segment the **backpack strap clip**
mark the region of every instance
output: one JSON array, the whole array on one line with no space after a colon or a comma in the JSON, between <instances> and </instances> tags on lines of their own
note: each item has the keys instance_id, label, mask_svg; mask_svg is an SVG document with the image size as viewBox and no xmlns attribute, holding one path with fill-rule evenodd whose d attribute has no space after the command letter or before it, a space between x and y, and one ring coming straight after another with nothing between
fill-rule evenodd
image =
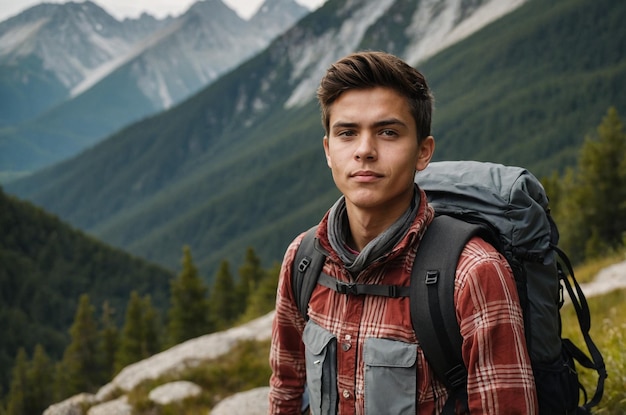
<instances>
[{"instance_id":1,"label":"backpack strap clip","mask_svg":"<svg viewBox=\"0 0 626 415\"><path fill-rule=\"evenodd\" d=\"M297 267L298 271L302 273L304 273L311 263L312 262L312 258L308 256L304 256L306 257L302 258Z\"/></svg>"},{"instance_id":2,"label":"backpack strap clip","mask_svg":"<svg viewBox=\"0 0 626 415\"><path fill-rule=\"evenodd\" d=\"M357 285L354 283L348 283L340 281L336 281L336 287L335 291L336 291L341 294L350 295L358 295Z\"/></svg>"},{"instance_id":3,"label":"backpack strap clip","mask_svg":"<svg viewBox=\"0 0 626 415\"><path fill-rule=\"evenodd\" d=\"M429 270L427 271L426 272L425 281L424 281L426 285L433 285L438 283L439 275L439 270Z\"/></svg>"}]
</instances>

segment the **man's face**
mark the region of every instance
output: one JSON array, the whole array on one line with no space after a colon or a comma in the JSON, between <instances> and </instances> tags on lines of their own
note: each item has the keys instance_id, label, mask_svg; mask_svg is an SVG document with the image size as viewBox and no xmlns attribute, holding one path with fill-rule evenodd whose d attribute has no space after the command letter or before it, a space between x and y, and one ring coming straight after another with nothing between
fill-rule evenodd
<instances>
[{"instance_id":1,"label":"man's face","mask_svg":"<svg viewBox=\"0 0 626 415\"><path fill-rule=\"evenodd\" d=\"M377 87L369 89L352 90L345 92L333 103L330 111L329 134L323 141L328 165L332 171L333 178L338 188L345 197L348 210L356 209L374 214L379 213L395 216L399 216L407 207L413 196L413 184L415 171L424 169L430 160L434 146L433 137L429 137L419 146L415 122L410 112L407 100L390 88Z\"/></svg>"}]
</instances>

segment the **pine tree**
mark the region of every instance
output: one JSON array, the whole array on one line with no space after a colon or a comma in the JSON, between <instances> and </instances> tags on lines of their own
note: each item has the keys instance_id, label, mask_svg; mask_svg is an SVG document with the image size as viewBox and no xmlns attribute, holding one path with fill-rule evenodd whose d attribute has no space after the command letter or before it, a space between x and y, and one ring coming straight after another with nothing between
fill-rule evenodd
<instances>
[{"instance_id":1,"label":"pine tree","mask_svg":"<svg viewBox=\"0 0 626 415\"><path fill-rule=\"evenodd\" d=\"M64 395L68 396L83 392L93 392L99 384L98 380L99 376L98 341L98 330L96 321L94 315L94 307L91 305L88 294L83 294L80 298L78 307L73 324L70 329L71 342L65 350L61 364L61 369L64 373L66 381L64 385Z\"/></svg>"},{"instance_id":2,"label":"pine tree","mask_svg":"<svg viewBox=\"0 0 626 415\"><path fill-rule=\"evenodd\" d=\"M170 345L174 345L184 341L213 331L213 326L210 319L210 313L206 285L199 276L193 261L190 248L186 245L183 249L182 270L175 279L171 281L171 289L170 306L168 314L168 336Z\"/></svg>"},{"instance_id":3,"label":"pine tree","mask_svg":"<svg viewBox=\"0 0 626 415\"><path fill-rule=\"evenodd\" d=\"M578 168L578 188L575 194L576 204L580 210L579 226L587 230L585 234L586 239L585 253L586 257L602 254L608 250L622 245L624 232L626 232L626 136L623 125L615 108L610 108L597 130L597 136L586 138L580 153Z\"/></svg>"},{"instance_id":4,"label":"pine tree","mask_svg":"<svg viewBox=\"0 0 626 415\"><path fill-rule=\"evenodd\" d=\"M238 294L235 289L234 281L230 269L229 261L221 261L220 267L216 275L213 289L210 298L211 314L215 320L217 329L219 330L228 328L235 320L238 316L238 310L239 308L237 298Z\"/></svg>"},{"instance_id":5,"label":"pine tree","mask_svg":"<svg viewBox=\"0 0 626 415\"><path fill-rule=\"evenodd\" d=\"M21 347L18 351L12 372L7 409L7 415L21 415L26 413L29 396L29 388L27 382L28 360L25 349Z\"/></svg>"},{"instance_id":6,"label":"pine tree","mask_svg":"<svg viewBox=\"0 0 626 415\"><path fill-rule=\"evenodd\" d=\"M250 295L245 313L241 319L242 323L261 316L273 310L275 306L276 294L277 287L280 270L280 264L275 264L273 268L265 272L265 275L258 285L257 289Z\"/></svg>"},{"instance_id":7,"label":"pine tree","mask_svg":"<svg viewBox=\"0 0 626 415\"><path fill-rule=\"evenodd\" d=\"M253 248L248 247L244 262L239 269L239 280L236 287L237 296L236 300L237 304L237 314L241 314L245 312L250 298L258 287L265 274L264 270L262 269L260 259L256 254Z\"/></svg>"},{"instance_id":8,"label":"pine tree","mask_svg":"<svg viewBox=\"0 0 626 415\"><path fill-rule=\"evenodd\" d=\"M161 327L158 312L152 305L150 295L145 295L142 301L142 318L143 322L142 345L142 350L144 357L149 357L159 352L161 343L160 338Z\"/></svg>"},{"instance_id":9,"label":"pine tree","mask_svg":"<svg viewBox=\"0 0 626 415\"><path fill-rule=\"evenodd\" d=\"M67 372L65 371L63 361L58 361L54 366L54 388L53 386L54 401L57 402L63 400L67 398L72 394L68 386L70 380Z\"/></svg>"},{"instance_id":10,"label":"pine tree","mask_svg":"<svg viewBox=\"0 0 626 415\"><path fill-rule=\"evenodd\" d=\"M544 180L554 216L560 231L560 245L575 263L596 256L624 245L626 232L626 133L615 108L610 108L598 128L596 135L586 137L579 153L578 163L575 169L570 168L559 178L554 176Z\"/></svg>"},{"instance_id":11,"label":"pine tree","mask_svg":"<svg viewBox=\"0 0 626 415\"><path fill-rule=\"evenodd\" d=\"M559 246L568 253L569 257L575 262L582 260L584 256L584 246L585 244L584 227L579 226L582 222L580 209L577 205L578 201L577 190L578 192L577 175L577 171L572 168L567 168L558 181L554 180L546 189L549 198L552 211L555 220L558 226L560 237Z\"/></svg>"},{"instance_id":12,"label":"pine tree","mask_svg":"<svg viewBox=\"0 0 626 415\"><path fill-rule=\"evenodd\" d=\"M105 301L102 308L100 339L100 348L102 381L105 382L111 379L115 372L115 357L119 343L119 331L114 321L115 310L110 305L107 301Z\"/></svg>"},{"instance_id":13,"label":"pine tree","mask_svg":"<svg viewBox=\"0 0 626 415\"><path fill-rule=\"evenodd\" d=\"M29 410L25 413L40 414L54 401L53 389L54 375L54 366L51 360L45 351L42 345L38 344L35 348L33 359L27 371L27 383L30 390L30 399L27 405Z\"/></svg>"},{"instance_id":14,"label":"pine tree","mask_svg":"<svg viewBox=\"0 0 626 415\"><path fill-rule=\"evenodd\" d=\"M137 292L133 291L128 302L126 312L124 325L122 329L119 345L115 358L115 371L118 372L126 366L140 360L144 357L143 349L143 333L144 331L142 313L142 301Z\"/></svg>"}]
</instances>

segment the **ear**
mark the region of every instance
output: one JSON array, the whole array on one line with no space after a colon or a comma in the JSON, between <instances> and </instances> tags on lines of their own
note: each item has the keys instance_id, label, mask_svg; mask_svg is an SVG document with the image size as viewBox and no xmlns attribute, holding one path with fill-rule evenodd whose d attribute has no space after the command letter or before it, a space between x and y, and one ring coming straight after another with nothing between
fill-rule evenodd
<instances>
[{"instance_id":1,"label":"ear","mask_svg":"<svg viewBox=\"0 0 626 415\"><path fill-rule=\"evenodd\" d=\"M332 163L330 155L329 146L329 140L327 136L324 136L323 139L323 145L326 158L328 167L331 168L332 168Z\"/></svg>"},{"instance_id":2,"label":"ear","mask_svg":"<svg viewBox=\"0 0 626 415\"><path fill-rule=\"evenodd\" d=\"M416 166L416 170L419 171L423 170L427 167L431 160L434 153L435 147L435 141L433 136L427 136L419 145L419 152Z\"/></svg>"}]
</instances>

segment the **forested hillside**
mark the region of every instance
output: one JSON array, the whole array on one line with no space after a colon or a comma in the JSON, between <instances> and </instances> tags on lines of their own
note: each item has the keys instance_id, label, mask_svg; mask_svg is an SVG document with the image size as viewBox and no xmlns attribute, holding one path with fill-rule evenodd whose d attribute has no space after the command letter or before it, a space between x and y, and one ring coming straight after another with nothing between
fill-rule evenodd
<instances>
[{"instance_id":1,"label":"forested hillside","mask_svg":"<svg viewBox=\"0 0 626 415\"><path fill-rule=\"evenodd\" d=\"M276 266L266 271L253 250L248 249L241 266L234 272L228 262L222 262L213 287L209 287L195 266L189 248L183 248L182 268L175 279L171 273L108 247L69 228L41 210L0 194L0 225L6 232L0 240L0 321L3 331L0 347L3 379L0 388L0 415L37 415L52 403L82 392L94 393L126 366L192 338L224 329L273 310L278 272Z\"/></svg>"},{"instance_id":2,"label":"forested hillside","mask_svg":"<svg viewBox=\"0 0 626 415\"><path fill-rule=\"evenodd\" d=\"M626 14L626 3L586 0L532 1L487 27L465 41L449 48L421 65L433 88L436 99L435 134L438 139L437 159L476 159L525 166L540 177L574 166L579 149L586 135L592 134L609 107L614 106L622 114L626 113L626 56L626 30L622 27Z\"/></svg>"},{"instance_id":3,"label":"forested hillside","mask_svg":"<svg viewBox=\"0 0 626 415\"><path fill-rule=\"evenodd\" d=\"M178 262L180 245L189 244L204 275L213 275L223 257L235 261L249 245L269 261L279 260L286 245L296 234L316 222L337 195L323 158L318 108L314 101L302 106L285 105L295 87L292 82L299 61L290 62L288 49L295 55L317 37L342 28L341 2L331 0L257 56L178 107L127 128L77 158L7 186L8 190L32 201L103 240L171 268ZM607 0L535 1L530 2L427 61L414 64L425 72L436 97L434 131L438 144L435 159L475 159L523 165L541 177L572 166L584 137L595 128L612 105L622 114L626 111L626 59L622 54L626 40L622 22L626 19L626 3ZM398 1L364 33L359 49L384 47L400 56L412 47L396 30L409 30L407 22L389 27L389 19L407 12L407 4Z\"/></svg>"},{"instance_id":4,"label":"forested hillside","mask_svg":"<svg viewBox=\"0 0 626 415\"><path fill-rule=\"evenodd\" d=\"M23 347L30 355L37 344L43 346L49 355L58 359L69 341L69 328L73 320L80 294L88 294L100 314L105 301L114 313L112 317L117 324L122 321L130 292L134 290L143 296L149 294L155 307L163 311L168 303L169 283L175 273L107 245L69 226L58 219L29 203L7 195L0 188L0 325L2 332L0 339L0 384L5 392L18 347Z\"/></svg>"}]
</instances>

